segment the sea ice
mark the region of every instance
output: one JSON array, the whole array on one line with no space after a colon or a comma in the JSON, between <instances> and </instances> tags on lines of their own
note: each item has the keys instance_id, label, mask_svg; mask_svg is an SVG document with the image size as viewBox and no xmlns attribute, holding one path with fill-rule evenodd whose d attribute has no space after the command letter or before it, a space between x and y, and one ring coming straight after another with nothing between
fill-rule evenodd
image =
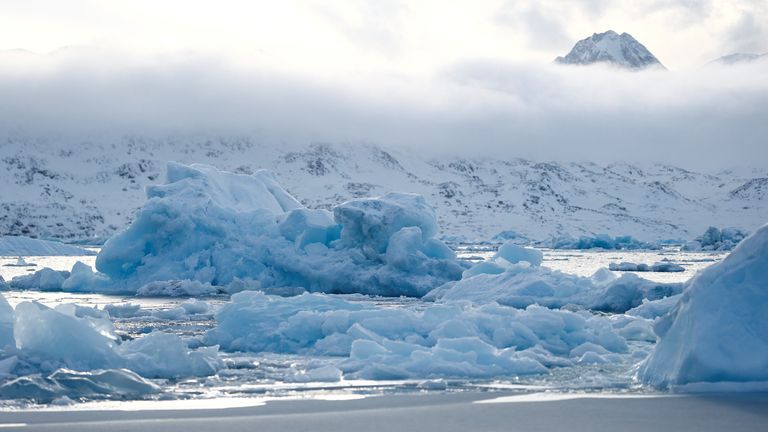
<instances>
[{"instance_id":1,"label":"sea ice","mask_svg":"<svg viewBox=\"0 0 768 432\"><path fill-rule=\"evenodd\" d=\"M290 353L309 355L340 356L342 360L335 365L347 378L390 379L452 377L487 377L542 373L552 366L573 365L587 352L610 353L626 353L628 348L624 338L615 333L609 320L589 313L547 309L539 306L517 309L496 304L474 305L466 302L438 303L421 308L387 308L352 302L322 294L307 294L286 298L255 292L242 292L237 294L215 314L217 326L205 333L204 342L231 351Z\"/></svg>"},{"instance_id":2,"label":"sea ice","mask_svg":"<svg viewBox=\"0 0 768 432\"><path fill-rule=\"evenodd\" d=\"M592 236L583 236L576 238L567 235L550 239L545 245L553 249L595 249L618 250L659 249L659 244L645 242L638 240L631 236L621 236L613 237L607 234L599 234Z\"/></svg>"},{"instance_id":3,"label":"sea ice","mask_svg":"<svg viewBox=\"0 0 768 432\"><path fill-rule=\"evenodd\" d=\"M58 271L48 268L44 268L32 274L20 276L13 278L9 284L11 288L20 290L33 289L44 291L60 291L65 280L70 277L70 271Z\"/></svg>"},{"instance_id":4,"label":"sea ice","mask_svg":"<svg viewBox=\"0 0 768 432\"><path fill-rule=\"evenodd\" d=\"M464 272L464 276L460 281L450 282L429 292L423 299L450 301L464 300L480 303L498 302L499 304L521 308L536 304L552 308L559 308L571 305L604 312L622 313L641 304L643 299L654 300L680 293L683 285L679 283L660 283L642 279L631 273L625 274L619 278L607 277L604 272L598 271L591 279L564 273L544 267L535 267L526 262L515 264L505 264L498 259L488 262L482 262Z\"/></svg>"},{"instance_id":5,"label":"sea ice","mask_svg":"<svg viewBox=\"0 0 768 432\"><path fill-rule=\"evenodd\" d=\"M160 387L127 369L112 369L89 371L75 371L67 369L59 369L50 374L33 374L14 378L0 385L0 398L7 399L30 399L42 403L50 403L61 398L75 399L80 398L114 398L119 399L136 398L162 391Z\"/></svg>"},{"instance_id":6,"label":"sea ice","mask_svg":"<svg viewBox=\"0 0 768 432\"><path fill-rule=\"evenodd\" d=\"M54 310L36 302L21 302L14 311L0 295L0 372L8 381L0 387L0 396L44 399L56 396L77 397L94 394L109 395L97 389L110 389L119 396L124 390L132 394L137 388L155 392L157 387L137 377L135 373L151 378L171 378L212 375L223 366L216 347L205 347L193 350L177 335L155 332L131 341L121 341L107 317L107 311L70 304L59 305ZM190 302L191 310L201 310L202 305ZM82 382L82 388L74 385L79 378ZM66 376L71 381L61 381ZM120 370L129 369L134 372Z\"/></svg>"}]
</instances>

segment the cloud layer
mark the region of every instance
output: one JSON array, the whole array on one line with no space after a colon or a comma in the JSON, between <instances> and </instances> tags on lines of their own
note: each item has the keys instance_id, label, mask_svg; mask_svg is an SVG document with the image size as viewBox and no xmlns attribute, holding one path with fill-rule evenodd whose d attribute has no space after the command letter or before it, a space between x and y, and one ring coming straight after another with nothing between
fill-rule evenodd
<instances>
[{"instance_id":1,"label":"cloud layer","mask_svg":"<svg viewBox=\"0 0 768 432\"><path fill-rule=\"evenodd\" d=\"M567 67L548 64L469 61L452 65L431 76L403 76L383 74L352 74L321 79L308 74L232 65L219 58L200 57L152 58L138 59L112 53L72 50L49 56L7 52L0 56L0 135L65 136L80 139L106 134L161 136L171 134L250 135L267 143L324 141L333 142L366 142L467 155L519 157L542 159L645 162L663 161L696 168L715 169L737 165L768 166L768 120L768 62L729 67L709 66L682 72L628 72L599 67Z\"/></svg>"}]
</instances>

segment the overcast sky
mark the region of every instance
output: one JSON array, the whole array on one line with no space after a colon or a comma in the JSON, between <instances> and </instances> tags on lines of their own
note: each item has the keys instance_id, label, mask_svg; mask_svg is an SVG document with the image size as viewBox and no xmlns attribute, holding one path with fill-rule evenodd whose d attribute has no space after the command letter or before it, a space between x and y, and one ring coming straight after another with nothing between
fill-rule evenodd
<instances>
[{"instance_id":1,"label":"overcast sky","mask_svg":"<svg viewBox=\"0 0 768 432\"><path fill-rule=\"evenodd\" d=\"M479 150L544 159L559 158L599 160L661 160L713 168L727 164L767 165L768 63L727 68L703 65L729 52L768 52L768 1L653 0L625 2L601 0L467 1L247 1L145 0L81 1L0 1L0 66L0 126L3 130L87 134L99 129L133 133L192 132L197 128L218 133L255 133L271 140L371 142L390 145ZM630 33L658 57L671 72L624 73L604 68L573 68L552 66L553 57L566 54L577 40L608 29Z\"/></svg>"}]
</instances>

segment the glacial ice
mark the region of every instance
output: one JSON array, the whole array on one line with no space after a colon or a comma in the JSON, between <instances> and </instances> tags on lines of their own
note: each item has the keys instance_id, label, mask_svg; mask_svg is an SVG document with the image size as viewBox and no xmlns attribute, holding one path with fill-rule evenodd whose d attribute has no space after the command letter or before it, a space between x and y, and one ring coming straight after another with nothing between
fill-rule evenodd
<instances>
[{"instance_id":1,"label":"glacial ice","mask_svg":"<svg viewBox=\"0 0 768 432\"><path fill-rule=\"evenodd\" d=\"M318 294L306 294L286 298L248 291L237 294L215 314L217 326L207 332L203 339L206 344L217 345L228 351L291 353L307 355L340 356L342 360L334 366L342 371L345 378L392 379L448 377L486 377L544 373L549 367L573 365L586 353L590 352L607 362L617 359L604 354L626 353L628 349L625 339L614 332L610 320L589 313L553 310L538 306L519 309L494 304L476 305L467 302L437 303L421 308L385 308Z\"/></svg>"},{"instance_id":2,"label":"glacial ice","mask_svg":"<svg viewBox=\"0 0 768 432\"><path fill-rule=\"evenodd\" d=\"M741 241L748 236L748 232L732 227L720 229L716 227L710 226L701 236L697 237L694 241L686 243L683 247L684 250L699 251L725 251L732 250Z\"/></svg>"},{"instance_id":3,"label":"glacial ice","mask_svg":"<svg viewBox=\"0 0 768 432\"><path fill-rule=\"evenodd\" d=\"M682 295L678 294L656 300L650 300L644 299L641 305L631 309L626 312L627 315L640 317L648 319L656 319L669 313L677 304Z\"/></svg>"},{"instance_id":4,"label":"glacial ice","mask_svg":"<svg viewBox=\"0 0 768 432\"><path fill-rule=\"evenodd\" d=\"M768 303L768 224L740 243L724 260L709 267L694 277L671 312L658 320L654 327L660 339L651 354L641 367L638 374L641 381L660 387L683 385L695 383L768 381L768 315L765 310Z\"/></svg>"},{"instance_id":5,"label":"glacial ice","mask_svg":"<svg viewBox=\"0 0 768 432\"><path fill-rule=\"evenodd\" d=\"M14 313L13 309L2 294L0 294L0 351L9 346L15 346L15 340L13 334Z\"/></svg>"},{"instance_id":6,"label":"glacial ice","mask_svg":"<svg viewBox=\"0 0 768 432\"><path fill-rule=\"evenodd\" d=\"M203 165L183 165L169 162L166 184L147 188L148 200L128 229L108 240L96 259L97 273L79 262L70 272L58 272L48 269L13 279L13 288L138 294L148 296L202 296L253 288L280 294L294 294L302 292L361 293L388 296L421 296L447 281L459 279L467 265L457 260L452 250L436 239L437 225L434 211L420 195L391 193L379 198L356 199L337 206L332 211L306 209L278 184L269 171L259 171L252 175L234 174Z\"/></svg>"},{"instance_id":7,"label":"glacial ice","mask_svg":"<svg viewBox=\"0 0 768 432\"><path fill-rule=\"evenodd\" d=\"M513 265L497 255L493 260L479 263L465 272L461 280L444 284L424 296L424 300L459 301L464 300L479 303L497 302L503 305L521 308L536 304L552 308L571 306L606 312L622 313L641 304L644 299L655 300L680 293L683 287L682 283L661 283L649 281L630 273L616 279L600 271L590 278L559 272L546 267L534 266L524 261Z\"/></svg>"},{"instance_id":8,"label":"glacial ice","mask_svg":"<svg viewBox=\"0 0 768 432\"><path fill-rule=\"evenodd\" d=\"M77 397L87 395L115 396L126 392L134 396L134 391L157 392L157 387L136 375L147 378L171 378L212 375L223 366L216 347L205 347L192 350L178 335L154 332L134 340L121 342L104 311L72 304L62 304L53 309L36 302L22 302L13 310L0 294L0 375L7 381L0 386L0 397L22 397L45 400L60 396ZM189 308L193 313L202 310L204 305L190 301Z\"/></svg>"},{"instance_id":9,"label":"glacial ice","mask_svg":"<svg viewBox=\"0 0 768 432\"><path fill-rule=\"evenodd\" d=\"M619 236L613 237L607 234L598 234L593 236L581 236L578 238L566 235L553 238L544 243L547 247L554 249L595 249L618 250L659 249L659 245L655 243L650 243L641 241L631 236Z\"/></svg>"},{"instance_id":10,"label":"glacial ice","mask_svg":"<svg viewBox=\"0 0 768 432\"><path fill-rule=\"evenodd\" d=\"M684 267L678 264L664 261L660 261L650 265L642 263L623 262L617 263L613 262L609 264L609 270L614 271L650 272L681 272L686 271Z\"/></svg>"},{"instance_id":11,"label":"glacial ice","mask_svg":"<svg viewBox=\"0 0 768 432\"><path fill-rule=\"evenodd\" d=\"M159 393L161 390L159 386L126 369L112 369L88 371L77 371L66 369L60 369L48 374L37 373L14 378L0 385L0 399L30 399L42 403L49 403L61 400L69 401L79 398L114 398L118 399L137 398L150 394Z\"/></svg>"},{"instance_id":12,"label":"glacial ice","mask_svg":"<svg viewBox=\"0 0 768 432\"><path fill-rule=\"evenodd\" d=\"M44 291L60 291L64 282L70 275L70 271L58 271L48 268L44 268L32 274L20 276L13 278L9 284L11 288L20 290L33 289Z\"/></svg>"}]
</instances>

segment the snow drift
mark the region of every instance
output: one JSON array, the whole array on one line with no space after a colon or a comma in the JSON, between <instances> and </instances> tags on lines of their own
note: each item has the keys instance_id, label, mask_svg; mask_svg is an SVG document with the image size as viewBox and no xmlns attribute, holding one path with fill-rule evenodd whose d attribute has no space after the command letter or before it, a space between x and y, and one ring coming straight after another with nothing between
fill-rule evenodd
<instances>
[{"instance_id":1,"label":"snow drift","mask_svg":"<svg viewBox=\"0 0 768 432\"><path fill-rule=\"evenodd\" d=\"M706 269L693 278L674 309L656 323L655 330L660 338L653 352L640 368L639 377L643 382L662 387L695 383L768 381L768 315L766 311L768 300L768 224L740 243L733 252L722 261Z\"/></svg>"}]
</instances>

